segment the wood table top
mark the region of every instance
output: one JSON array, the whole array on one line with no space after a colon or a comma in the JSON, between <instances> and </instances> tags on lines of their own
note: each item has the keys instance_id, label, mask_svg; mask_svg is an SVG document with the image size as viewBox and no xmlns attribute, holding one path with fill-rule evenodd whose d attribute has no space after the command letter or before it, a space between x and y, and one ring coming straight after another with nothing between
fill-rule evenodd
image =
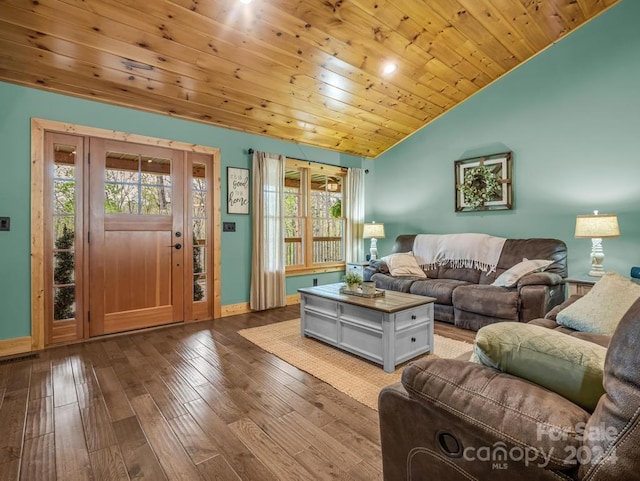
<instances>
[{"instance_id":1,"label":"wood table top","mask_svg":"<svg viewBox=\"0 0 640 481\"><path fill-rule=\"evenodd\" d=\"M337 283L313 287L297 289L299 292L368 308L388 313L393 313L437 301L432 297L399 292L389 290L385 290L385 295L379 297L371 298L339 293L340 288L345 286L343 283Z\"/></svg>"}]
</instances>

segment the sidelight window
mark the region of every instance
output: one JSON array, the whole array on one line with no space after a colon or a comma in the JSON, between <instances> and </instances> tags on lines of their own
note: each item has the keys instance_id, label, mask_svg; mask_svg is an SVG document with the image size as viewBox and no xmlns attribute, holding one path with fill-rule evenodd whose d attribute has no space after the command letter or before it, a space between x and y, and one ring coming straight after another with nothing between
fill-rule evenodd
<instances>
[{"instance_id":1,"label":"sidelight window","mask_svg":"<svg viewBox=\"0 0 640 481\"><path fill-rule=\"evenodd\" d=\"M52 182L53 186L53 290L53 321L59 321L75 318L76 302L75 269L76 263L75 237L77 184L76 183L76 146L54 143L54 170Z\"/></svg>"}]
</instances>

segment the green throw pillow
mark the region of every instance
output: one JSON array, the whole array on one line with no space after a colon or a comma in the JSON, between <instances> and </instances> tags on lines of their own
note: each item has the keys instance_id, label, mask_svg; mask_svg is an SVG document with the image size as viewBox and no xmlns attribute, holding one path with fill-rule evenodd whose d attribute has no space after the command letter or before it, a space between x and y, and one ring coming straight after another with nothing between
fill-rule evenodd
<instances>
[{"instance_id":1,"label":"green throw pillow","mask_svg":"<svg viewBox=\"0 0 640 481\"><path fill-rule=\"evenodd\" d=\"M474 351L480 363L530 381L557 393L590 412L594 410L601 396L605 392L603 386L603 371L606 351L604 347L548 328L516 322L500 322L483 327L478 331L474 345Z\"/></svg>"},{"instance_id":2,"label":"green throw pillow","mask_svg":"<svg viewBox=\"0 0 640 481\"><path fill-rule=\"evenodd\" d=\"M622 318L629 309L640 296L640 285L613 272L609 272L604 275L593 287L590 291L581 298L558 313L556 319L558 324L579 331L607 335L611 336Z\"/></svg>"}]
</instances>

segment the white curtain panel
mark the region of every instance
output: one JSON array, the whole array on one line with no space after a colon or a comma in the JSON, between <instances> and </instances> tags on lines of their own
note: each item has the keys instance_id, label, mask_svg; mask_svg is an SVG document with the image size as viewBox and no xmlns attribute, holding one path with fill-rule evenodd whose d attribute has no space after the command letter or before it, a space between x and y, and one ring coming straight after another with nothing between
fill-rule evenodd
<instances>
[{"instance_id":1,"label":"white curtain panel","mask_svg":"<svg viewBox=\"0 0 640 481\"><path fill-rule=\"evenodd\" d=\"M252 310L263 310L286 305L285 249L283 224L284 206L284 184L285 156L255 151L253 155L253 181L252 185L253 203L253 237L250 306Z\"/></svg>"},{"instance_id":2,"label":"white curtain panel","mask_svg":"<svg viewBox=\"0 0 640 481\"><path fill-rule=\"evenodd\" d=\"M345 251L345 262L356 262L364 260L363 241L363 231L365 211L364 204L364 173L362 169L354 168L349 168L347 172L343 203L346 207L343 214L345 218L345 235L344 239Z\"/></svg>"}]
</instances>

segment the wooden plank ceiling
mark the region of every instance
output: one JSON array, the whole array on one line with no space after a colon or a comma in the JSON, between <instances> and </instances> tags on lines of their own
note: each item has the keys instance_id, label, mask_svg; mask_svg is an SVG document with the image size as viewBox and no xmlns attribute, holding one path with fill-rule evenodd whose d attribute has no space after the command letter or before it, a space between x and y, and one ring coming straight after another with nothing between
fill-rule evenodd
<instances>
[{"instance_id":1,"label":"wooden plank ceiling","mask_svg":"<svg viewBox=\"0 0 640 481\"><path fill-rule=\"evenodd\" d=\"M232 0L0 0L0 80L164 114L372 158L381 153L618 1L610 0L254 0L247 4ZM395 62L398 70L388 75L382 74L385 62Z\"/></svg>"}]
</instances>

